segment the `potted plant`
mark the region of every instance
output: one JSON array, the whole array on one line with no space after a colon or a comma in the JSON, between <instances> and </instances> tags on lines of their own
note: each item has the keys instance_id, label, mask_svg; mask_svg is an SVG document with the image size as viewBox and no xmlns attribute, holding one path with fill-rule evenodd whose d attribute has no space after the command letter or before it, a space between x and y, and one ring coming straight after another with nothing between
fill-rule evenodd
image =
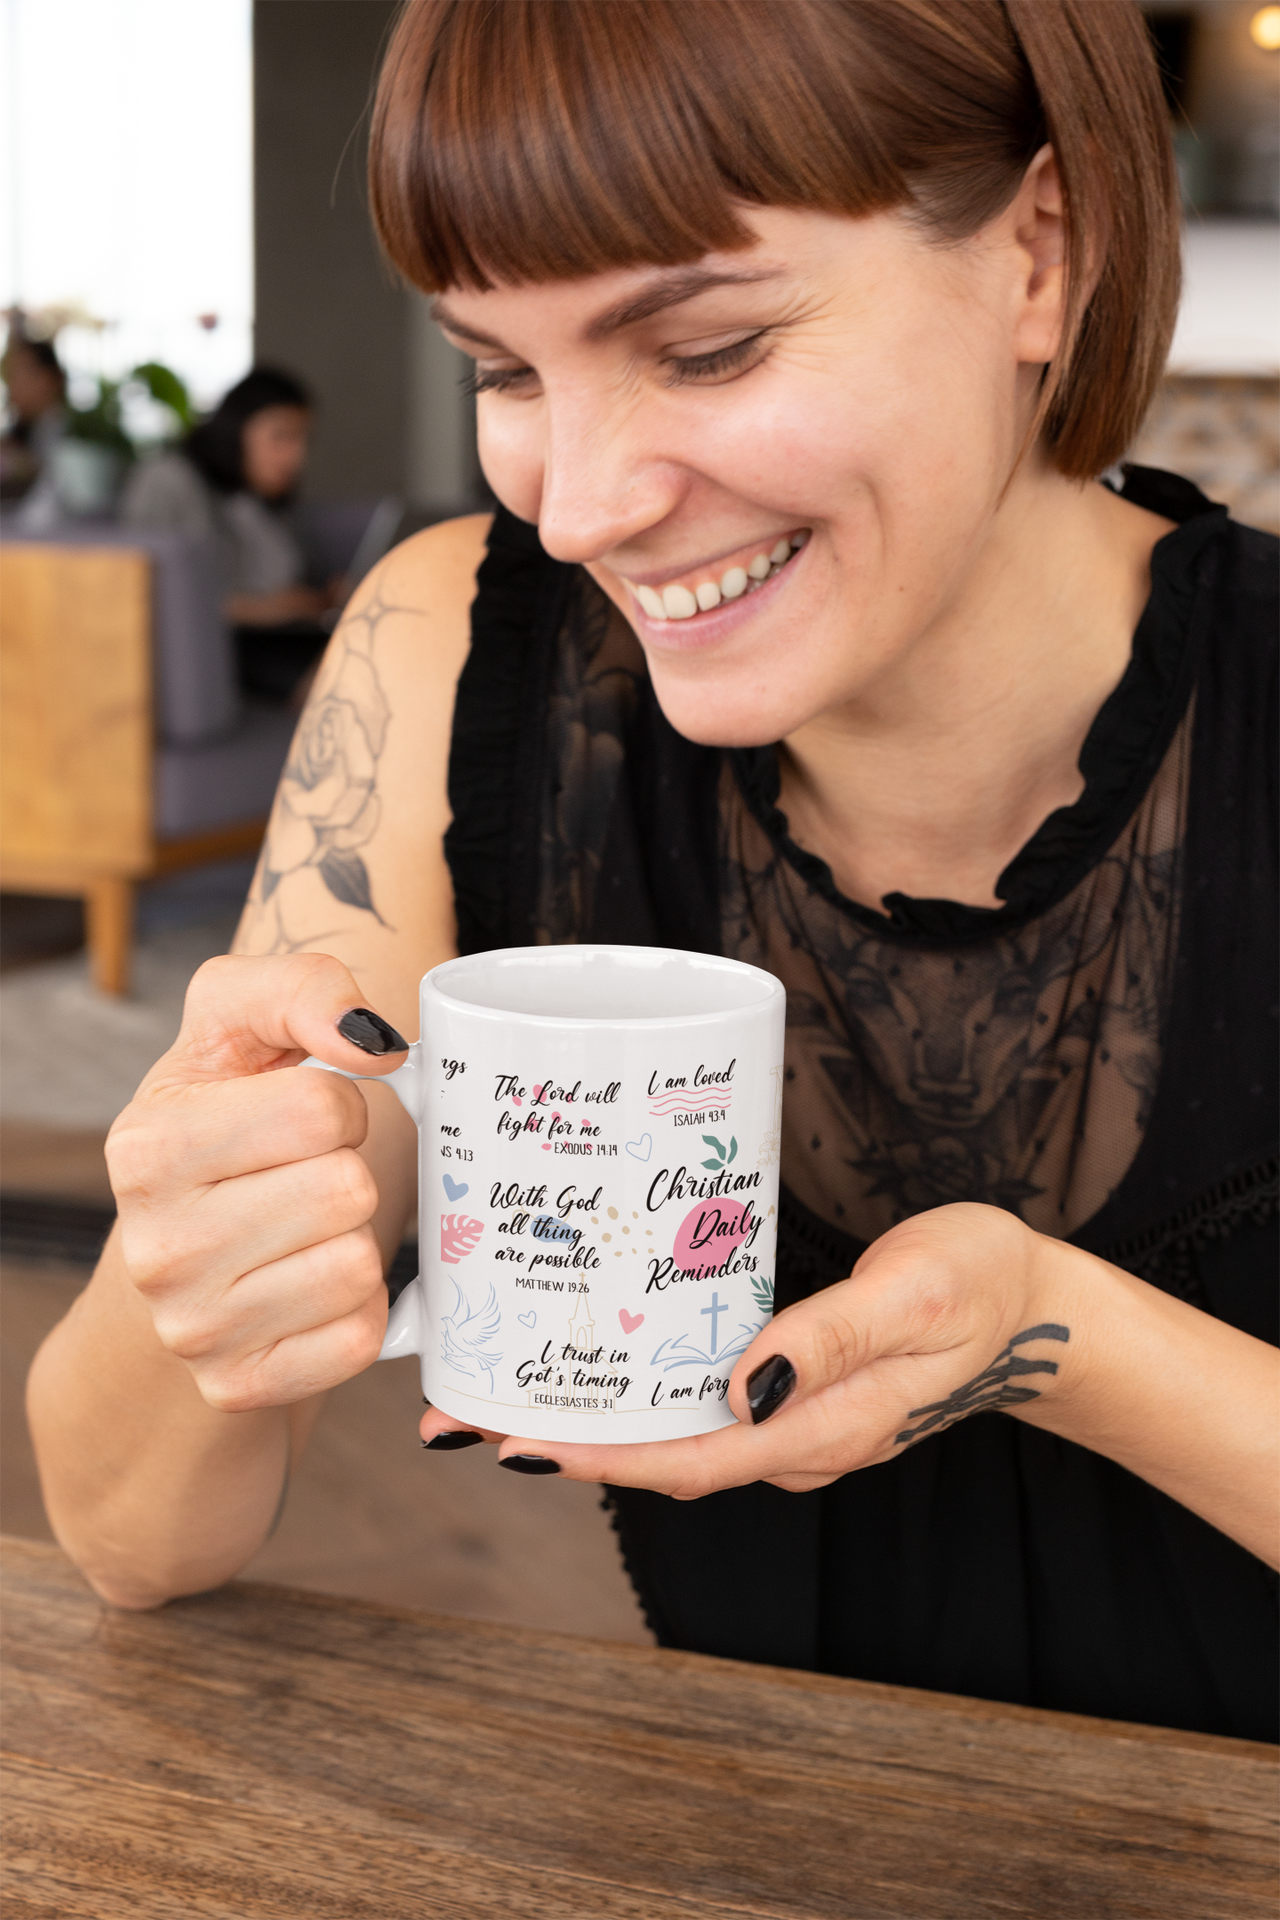
<instances>
[{"instance_id":1,"label":"potted plant","mask_svg":"<svg viewBox=\"0 0 1280 1920\"><path fill-rule=\"evenodd\" d=\"M120 383L99 378L96 397L89 406L67 408L64 433L52 451L50 463L57 497L64 510L76 516L109 513L134 450L121 422Z\"/></svg>"},{"instance_id":2,"label":"potted plant","mask_svg":"<svg viewBox=\"0 0 1280 1920\"><path fill-rule=\"evenodd\" d=\"M106 514L112 509L127 467L138 452L124 425L122 397L129 383L137 383L174 415L178 428L185 429L193 425L195 416L185 384L172 370L155 361L140 364L123 380L96 379L96 397L86 406L67 408L65 431L51 457L55 490L63 510L74 515Z\"/></svg>"}]
</instances>

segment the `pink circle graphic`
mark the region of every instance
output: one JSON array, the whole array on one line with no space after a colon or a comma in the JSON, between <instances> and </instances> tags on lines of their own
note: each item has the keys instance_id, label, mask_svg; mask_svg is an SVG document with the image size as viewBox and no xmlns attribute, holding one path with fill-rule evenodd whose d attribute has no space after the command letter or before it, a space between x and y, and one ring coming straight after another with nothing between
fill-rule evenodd
<instances>
[{"instance_id":1,"label":"pink circle graphic","mask_svg":"<svg viewBox=\"0 0 1280 1920\"><path fill-rule=\"evenodd\" d=\"M683 1220L676 1234L672 1251L674 1262L682 1271L716 1270L748 1240L754 1217L749 1206L732 1199L723 1197L698 1203Z\"/></svg>"}]
</instances>

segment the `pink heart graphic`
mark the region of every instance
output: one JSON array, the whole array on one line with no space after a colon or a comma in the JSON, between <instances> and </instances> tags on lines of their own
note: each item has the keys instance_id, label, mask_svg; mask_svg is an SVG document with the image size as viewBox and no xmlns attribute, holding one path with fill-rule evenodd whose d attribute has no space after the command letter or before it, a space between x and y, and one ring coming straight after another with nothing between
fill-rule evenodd
<instances>
[{"instance_id":1,"label":"pink heart graphic","mask_svg":"<svg viewBox=\"0 0 1280 1920\"><path fill-rule=\"evenodd\" d=\"M631 1335L643 1324L645 1317L643 1313L635 1315L630 1314L626 1309L619 1309L619 1319L625 1334Z\"/></svg>"}]
</instances>

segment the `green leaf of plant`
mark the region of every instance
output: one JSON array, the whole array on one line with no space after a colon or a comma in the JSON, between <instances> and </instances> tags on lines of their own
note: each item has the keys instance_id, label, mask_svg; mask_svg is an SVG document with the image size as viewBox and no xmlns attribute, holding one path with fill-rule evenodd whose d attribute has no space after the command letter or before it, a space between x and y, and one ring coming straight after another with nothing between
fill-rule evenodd
<instances>
[{"instance_id":1,"label":"green leaf of plant","mask_svg":"<svg viewBox=\"0 0 1280 1920\"><path fill-rule=\"evenodd\" d=\"M715 1171L721 1171L723 1163L719 1160L707 1159L701 1163L703 1167Z\"/></svg>"},{"instance_id":2,"label":"green leaf of plant","mask_svg":"<svg viewBox=\"0 0 1280 1920\"><path fill-rule=\"evenodd\" d=\"M716 1137L704 1134L702 1137L705 1142L715 1148L720 1157L720 1159L723 1163L725 1156L725 1148Z\"/></svg>"},{"instance_id":3,"label":"green leaf of plant","mask_svg":"<svg viewBox=\"0 0 1280 1920\"><path fill-rule=\"evenodd\" d=\"M97 397L88 407L67 409L64 430L67 438L101 446L120 455L125 461L133 459L134 449L122 427L119 394L121 382L96 378Z\"/></svg>"},{"instance_id":4,"label":"green leaf of plant","mask_svg":"<svg viewBox=\"0 0 1280 1920\"><path fill-rule=\"evenodd\" d=\"M736 1156L738 1148L738 1144L735 1137L731 1135L731 1142L726 1164L731 1163Z\"/></svg>"},{"instance_id":5,"label":"green leaf of plant","mask_svg":"<svg viewBox=\"0 0 1280 1920\"><path fill-rule=\"evenodd\" d=\"M195 415L186 385L176 373L162 363L150 361L134 367L130 378L142 382L156 401L170 408L186 429L194 425Z\"/></svg>"}]
</instances>

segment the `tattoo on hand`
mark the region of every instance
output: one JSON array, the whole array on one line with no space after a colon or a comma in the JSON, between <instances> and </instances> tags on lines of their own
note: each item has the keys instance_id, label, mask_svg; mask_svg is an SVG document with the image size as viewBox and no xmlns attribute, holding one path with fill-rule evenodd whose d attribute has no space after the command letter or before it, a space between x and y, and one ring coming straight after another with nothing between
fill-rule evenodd
<instances>
[{"instance_id":1,"label":"tattoo on hand","mask_svg":"<svg viewBox=\"0 0 1280 1920\"><path fill-rule=\"evenodd\" d=\"M387 925L374 902L368 870L360 851L375 835L382 811L376 776L391 713L375 664L377 629L386 616L410 611L384 602L379 589L359 613L344 617L300 721L284 772L249 908L252 917L275 923L254 930L258 951L290 952L318 937L314 923L293 938L285 922L286 897L293 889L288 885L313 870L334 902L371 914L380 925Z\"/></svg>"},{"instance_id":2,"label":"tattoo on hand","mask_svg":"<svg viewBox=\"0 0 1280 1920\"><path fill-rule=\"evenodd\" d=\"M912 1410L907 1418L921 1423L897 1434L894 1445L909 1445L932 1432L941 1431L970 1414L982 1410L1007 1408L1039 1397L1040 1388L1010 1385L1011 1380L1037 1374L1057 1375L1059 1363L1049 1360L1030 1360L1016 1356L1015 1349L1035 1340L1069 1341L1069 1328L1055 1323L1044 1323L1018 1333L985 1371L956 1389L945 1400Z\"/></svg>"}]
</instances>

